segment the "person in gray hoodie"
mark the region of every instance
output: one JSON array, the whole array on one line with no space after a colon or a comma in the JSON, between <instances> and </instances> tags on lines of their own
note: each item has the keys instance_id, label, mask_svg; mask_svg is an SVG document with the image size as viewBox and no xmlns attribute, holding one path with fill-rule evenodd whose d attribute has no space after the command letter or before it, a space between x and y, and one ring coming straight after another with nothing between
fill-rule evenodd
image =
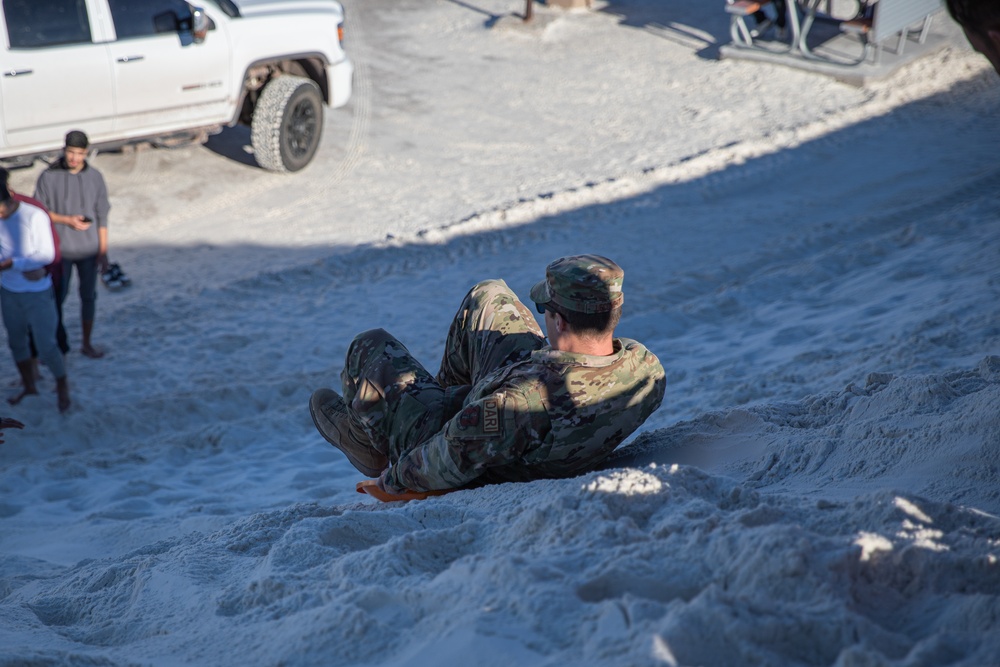
<instances>
[{"instance_id":1,"label":"person in gray hoodie","mask_svg":"<svg viewBox=\"0 0 1000 667\"><path fill-rule=\"evenodd\" d=\"M64 355L69 349L66 332L63 325L62 308L70 286L74 266L78 274L81 309L82 343L81 352L91 358L101 358L104 352L92 344L91 337L96 310L97 276L108 268L107 251L108 242L107 227L110 206L105 182L101 173L87 162L89 139L83 131L73 130L67 134L62 158L40 174L33 196L47 207L59 237L62 257L62 277L56 293L59 316L57 335L58 344Z\"/></svg>"}]
</instances>

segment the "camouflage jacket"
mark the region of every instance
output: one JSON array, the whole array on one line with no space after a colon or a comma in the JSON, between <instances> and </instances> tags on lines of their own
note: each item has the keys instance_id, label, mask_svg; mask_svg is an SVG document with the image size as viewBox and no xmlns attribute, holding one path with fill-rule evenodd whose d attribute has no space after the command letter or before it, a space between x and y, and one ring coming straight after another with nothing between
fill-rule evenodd
<instances>
[{"instance_id":1,"label":"camouflage jacket","mask_svg":"<svg viewBox=\"0 0 1000 667\"><path fill-rule=\"evenodd\" d=\"M661 403L665 389L665 373L657 357L636 341L622 338L614 339L615 352L607 357L556 351L547 347L532 353L530 359L497 369L471 388L461 408L436 435L407 451L389 470L385 480L390 490L425 490L460 487L476 482L526 481L531 479L574 476L592 469L646 420Z\"/></svg>"}]
</instances>

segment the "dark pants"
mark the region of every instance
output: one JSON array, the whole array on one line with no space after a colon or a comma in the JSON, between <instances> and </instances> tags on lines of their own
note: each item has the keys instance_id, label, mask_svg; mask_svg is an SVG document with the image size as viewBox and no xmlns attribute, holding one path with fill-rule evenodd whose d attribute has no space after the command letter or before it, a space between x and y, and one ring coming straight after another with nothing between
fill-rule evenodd
<instances>
[{"instance_id":1,"label":"dark pants","mask_svg":"<svg viewBox=\"0 0 1000 667\"><path fill-rule=\"evenodd\" d=\"M62 265L61 261L49 265L49 273L51 277L53 286L52 293L58 318L57 322L61 322L61 310L55 296L61 288ZM29 328L29 345L32 360L40 357L35 343L33 331ZM63 332L63 338L62 342L58 342L58 333L57 336L57 343L62 354L67 354L69 349L65 339L65 332Z\"/></svg>"},{"instance_id":2,"label":"dark pants","mask_svg":"<svg viewBox=\"0 0 1000 667\"><path fill-rule=\"evenodd\" d=\"M8 334L8 341L15 363L19 364L30 359L29 333L34 332L39 350L39 357L50 369L56 378L63 378L66 374L63 358L57 348L55 337L56 316L52 288L50 287L41 292L14 293L6 289L0 289L0 300L3 322Z\"/></svg>"},{"instance_id":3,"label":"dark pants","mask_svg":"<svg viewBox=\"0 0 1000 667\"><path fill-rule=\"evenodd\" d=\"M58 314L57 341L60 349L65 353L69 350L66 332L63 323L63 316L62 307L69 290L72 277L72 268L76 267L80 285L78 292L81 303L81 320L85 322L95 320L96 308L98 264L98 255L81 259L71 259L63 258L61 280L56 293L57 308Z\"/></svg>"}]
</instances>

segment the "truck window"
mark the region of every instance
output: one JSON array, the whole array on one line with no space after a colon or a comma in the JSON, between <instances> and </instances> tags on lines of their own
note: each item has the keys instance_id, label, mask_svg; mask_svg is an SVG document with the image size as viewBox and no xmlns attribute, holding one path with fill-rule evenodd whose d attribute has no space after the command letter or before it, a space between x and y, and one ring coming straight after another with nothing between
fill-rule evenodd
<instances>
[{"instance_id":1,"label":"truck window","mask_svg":"<svg viewBox=\"0 0 1000 667\"><path fill-rule=\"evenodd\" d=\"M215 4L227 15L232 18L236 18L240 17L239 8L230 0L210 0Z\"/></svg>"},{"instance_id":2,"label":"truck window","mask_svg":"<svg viewBox=\"0 0 1000 667\"><path fill-rule=\"evenodd\" d=\"M85 0L3 0L4 12L11 48L31 48L92 42L91 33Z\"/></svg>"},{"instance_id":3,"label":"truck window","mask_svg":"<svg viewBox=\"0 0 1000 667\"><path fill-rule=\"evenodd\" d=\"M149 36L166 33L174 33L190 30L192 18L190 5L183 0L108 0L118 40Z\"/></svg>"}]
</instances>

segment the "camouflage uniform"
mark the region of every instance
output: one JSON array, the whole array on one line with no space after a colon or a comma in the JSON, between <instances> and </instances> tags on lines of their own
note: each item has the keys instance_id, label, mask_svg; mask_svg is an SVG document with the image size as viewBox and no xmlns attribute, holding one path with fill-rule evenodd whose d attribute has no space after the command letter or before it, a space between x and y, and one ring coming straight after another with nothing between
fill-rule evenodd
<instances>
[{"instance_id":1,"label":"camouflage uniform","mask_svg":"<svg viewBox=\"0 0 1000 667\"><path fill-rule=\"evenodd\" d=\"M557 351L549 348L533 316L501 279L478 283L466 296L450 328L438 377L425 370L399 341L380 328L358 335L350 346L341 379L353 427L392 463L384 481L390 491L454 488L472 484L572 476L589 471L647 419L662 401L665 385L664 372L656 356L635 341L616 337L610 357ZM536 303L552 302L581 312L607 309L621 303L621 277L593 303L572 300L572 291L559 284L560 261L594 257L580 256L550 263L547 279L531 290ZM615 280L600 277L596 282L603 289ZM593 297L594 285L583 287Z\"/></svg>"}]
</instances>

